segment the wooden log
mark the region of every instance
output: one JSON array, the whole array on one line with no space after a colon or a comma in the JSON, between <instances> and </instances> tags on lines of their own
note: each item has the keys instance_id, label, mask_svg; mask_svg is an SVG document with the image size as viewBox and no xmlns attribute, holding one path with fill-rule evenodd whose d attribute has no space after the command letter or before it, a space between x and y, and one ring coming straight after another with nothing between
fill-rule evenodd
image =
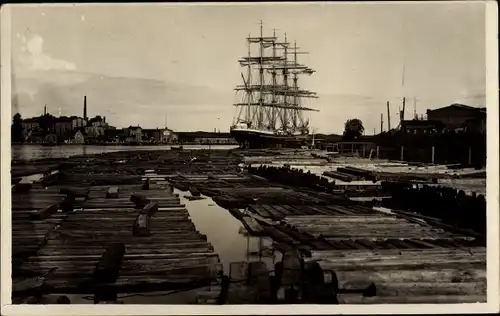
<instances>
[{"instance_id":1,"label":"wooden log","mask_svg":"<svg viewBox=\"0 0 500 316\"><path fill-rule=\"evenodd\" d=\"M464 269L438 269L432 270L428 269L410 270L398 270L386 269L379 271L365 271L361 269L356 271L348 271L336 270L335 272L340 285L342 288L344 283L362 282L374 282L376 285L380 283L409 283L413 282L436 283L440 283L481 282L486 281L486 269L478 267L474 268L465 267Z\"/></svg>"},{"instance_id":2,"label":"wooden log","mask_svg":"<svg viewBox=\"0 0 500 316\"><path fill-rule=\"evenodd\" d=\"M414 296L386 296L364 297L358 294L342 294L338 296L339 304L449 304L472 303L486 303L486 295L436 295Z\"/></svg>"},{"instance_id":3,"label":"wooden log","mask_svg":"<svg viewBox=\"0 0 500 316\"><path fill-rule=\"evenodd\" d=\"M146 196L136 194L132 194L134 195L131 195L130 200L132 202L136 205L137 208L142 208L146 206L150 201L150 200L145 197Z\"/></svg>"},{"instance_id":4,"label":"wooden log","mask_svg":"<svg viewBox=\"0 0 500 316\"><path fill-rule=\"evenodd\" d=\"M35 220L44 220L46 219L57 212L59 208L59 205L57 204L53 204L49 206L36 212L37 213L32 214L31 218Z\"/></svg>"},{"instance_id":5,"label":"wooden log","mask_svg":"<svg viewBox=\"0 0 500 316\"><path fill-rule=\"evenodd\" d=\"M119 187L113 186L114 187L109 187L109 188L106 193L106 198L118 198L119 194Z\"/></svg>"},{"instance_id":6,"label":"wooden log","mask_svg":"<svg viewBox=\"0 0 500 316\"><path fill-rule=\"evenodd\" d=\"M436 295L486 295L486 281L483 282L439 283L432 282L432 283L417 282L413 283L398 283L394 282L388 283L380 283L376 285L376 296L413 296Z\"/></svg>"},{"instance_id":7,"label":"wooden log","mask_svg":"<svg viewBox=\"0 0 500 316\"><path fill-rule=\"evenodd\" d=\"M133 235L136 236L149 236L150 234L150 218L148 214L146 213L142 213L138 214L135 221L134 222L133 231Z\"/></svg>"},{"instance_id":8,"label":"wooden log","mask_svg":"<svg viewBox=\"0 0 500 316\"><path fill-rule=\"evenodd\" d=\"M150 202L145 206L141 212L144 213L145 213L150 217L154 215L158 210L158 203L156 202Z\"/></svg>"},{"instance_id":9,"label":"wooden log","mask_svg":"<svg viewBox=\"0 0 500 316\"><path fill-rule=\"evenodd\" d=\"M70 300L66 295L62 295L60 296L50 296L34 297L30 297L26 302L26 304L71 304Z\"/></svg>"},{"instance_id":10,"label":"wooden log","mask_svg":"<svg viewBox=\"0 0 500 316\"><path fill-rule=\"evenodd\" d=\"M147 178L143 186L142 185L142 190L149 190L150 186L150 180L151 179Z\"/></svg>"},{"instance_id":11,"label":"wooden log","mask_svg":"<svg viewBox=\"0 0 500 316\"><path fill-rule=\"evenodd\" d=\"M430 258L443 257L443 258L456 256L463 257L486 257L486 247L476 247L475 248L463 249L451 248L447 249L445 248L423 249L395 249L373 250L354 250L346 252L347 251L332 250L328 251L311 251L311 258L316 259L338 259L340 260L346 258L360 259L379 258L384 259L390 257L398 257L403 258L420 257Z\"/></svg>"},{"instance_id":12,"label":"wooden log","mask_svg":"<svg viewBox=\"0 0 500 316\"><path fill-rule=\"evenodd\" d=\"M189 190L192 196L200 196L200 192L195 186L191 186L190 185Z\"/></svg>"},{"instance_id":13,"label":"wooden log","mask_svg":"<svg viewBox=\"0 0 500 316\"><path fill-rule=\"evenodd\" d=\"M433 266L435 269L449 267L460 267L464 265L480 265L486 262L485 258L465 258L443 259L439 260L435 259L413 259L415 260L409 258L400 260L390 259L383 261L376 261L346 260L334 262L327 260L318 261L323 269L328 270L351 270L355 267L358 269L403 269L417 269L420 267L424 267Z\"/></svg>"},{"instance_id":14,"label":"wooden log","mask_svg":"<svg viewBox=\"0 0 500 316\"><path fill-rule=\"evenodd\" d=\"M75 202L75 196L71 195L67 195L62 202L61 201L60 207L63 212L71 212L74 210Z\"/></svg>"},{"instance_id":15,"label":"wooden log","mask_svg":"<svg viewBox=\"0 0 500 316\"><path fill-rule=\"evenodd\" d=\"M256 234L261 234L263 231L263 229L261 225L253 218L249 216L243 216L241 220L242 220L242 222L249 231Z\"/></svg>"},{"instance_id":16,"label":"wooden log","mask_svg":"<svg viewBox=\"0 0 500 316\"><path fill-rule=\"evenodd\" d=\"M64 187L59 190L59 193L67 196L78 197L88 197L88 194L89 192L87 188L84 188L84 190L80 189L70 188Z\"/></svg>"},{"instance_id":17,"label":"wooden log","mask_svg":"<svg viewBox=\"0 0 500 316\"><path fill-rule=\"evenodd\" d=\"M118 277L120 268L123 258L125 254L125 245L122 243L116 243L107 247L106 251L103 254L96 266L94 272L94 280L99 283L110 283L115 282Z\"/></svg>"},{"instance_id":18,"label":"wooden log","mask_svg":"<svg viewBox=\"0 0 500 316\"><path fill-rule=\"evenodd\" d=\"M17 182L13 187L13 192L16 193L23 193L28 192L30 191L32 187L32 183L25 183Z\"/></svg>"}]
</instances>

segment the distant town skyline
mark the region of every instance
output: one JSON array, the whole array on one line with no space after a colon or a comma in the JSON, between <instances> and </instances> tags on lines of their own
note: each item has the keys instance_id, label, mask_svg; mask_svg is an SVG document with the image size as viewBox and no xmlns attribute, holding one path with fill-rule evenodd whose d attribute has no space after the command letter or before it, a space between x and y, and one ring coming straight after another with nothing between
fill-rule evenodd
<instances>
[{"instance_id":1,"label":"distant town skyline","mask_svg":"<svg viewBox=\"0 0 500 316\"><path fill-rule=\"evenodd\" d=\"M88 116L105 115L110 123L118 128L136 124L144 128L168 127L179 131L214 130L228 131L234 115L235 86L241 83L238 59L246 54L245 38L250 33L256 35L259 29L259 21L263 20L265 33L270 34L275 27L280 37L284 33L302 49L310 53L299 58L318 72L300 82L306 87L319 93L319 100L305 103L321 112L308 114L317 133L341 133L346 119L357 118L362 119L367 134L380 130L380 112L387 121L386 100L391 101L391 124L397 124L399 107L403 96L407 97L406 118L413 118L413 97L417 98L417 113L456 103L485 107L485 3L338 3L214 5L117 5L35 5L11 6L13 116L17 111L27 118L43 114L44 104L53 115L83 116L83 96L87 95Z\"/></svg>"}]
</instances>

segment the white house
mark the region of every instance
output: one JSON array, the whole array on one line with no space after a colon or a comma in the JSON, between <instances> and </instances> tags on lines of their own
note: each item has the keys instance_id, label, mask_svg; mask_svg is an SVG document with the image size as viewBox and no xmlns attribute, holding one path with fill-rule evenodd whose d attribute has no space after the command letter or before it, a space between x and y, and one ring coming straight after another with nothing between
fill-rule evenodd
<instances>
[{"instance_id":1,"label":"white house","mask_svg":"<svg viewBox=\"0 0 500 316\"><path fill-rule=\"evenodd\" d=\"M85 144L85 137L81 130L79 130L74 134L73 139L73 143L78 144Z\"/></svg>"},{"instance_id":2,"label":"white house","mask_svg":"<svg viewBox=\"0 0 500 316\"><path fill-rule=\"evenodd\" d=\"M136 127L131 126L126 130L128 130L127 141L130 142L135 142L140 143L142 140L142 128L139 126L134 126Z\"/></svg>"}]
</instances>

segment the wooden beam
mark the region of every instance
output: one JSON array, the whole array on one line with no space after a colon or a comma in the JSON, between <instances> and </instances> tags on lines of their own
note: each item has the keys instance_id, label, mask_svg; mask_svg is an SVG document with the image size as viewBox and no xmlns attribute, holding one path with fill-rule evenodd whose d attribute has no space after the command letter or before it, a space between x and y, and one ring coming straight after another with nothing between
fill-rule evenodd
<instances>
[{"instance_id":1,"label":"wooden beam","mask_svg":"<svg viewBox=\"0 0 500 316\"><path fill-rule=\"evenodd\" d=\"M32 219L37 220L44 220L46 219L57 212L59 208L59 205L57 204L53 204L43 209L39 210L35 213L31 215Z\"/></svg>"},{"instance_id":2,"label":"wooden beam","mask_svg":"<svg viewBox=\"0 0 500 316\"><path fill-rule=\"evenodd\" d=\"M115 243L110 245L102 255L94 270L94 280L98 283L112 283L116 281L118 277L120 268L123 258L125 254L125 243Z\"/></svg>"},{"instance_id":3,"label":"wooden beam","mask_svg":"<svg viewBox=\"0 0 500 316\"><path fill-rule=\"evenodd\" d=\"M133 228L133 235L136 236L149 236L150 234L150 218L148 214L146 213L139 213L135 220Z\"/></svg>"},{"instance_id":4,"label":"wooden beam","mask_svg":"<svg viewBox=\"0 0 500 316\"><path fill-rule=\"evenodd\" d=\"M106 193L106 198L118 198L119 194L119 187L113 186L114 187L109 187Z\"/></svg>"},{"instance_id":5,"label":"wooden beam","mask_svg":"<svg viewBox=\"0 0 500 316\"><path fill-rule=\"evenodd\" d=\"M141 213L145 213L150 217L154 215L158 210L158 203L156 202L150 202L145 206L141 212Z\"/></svg>"}]
</instances>

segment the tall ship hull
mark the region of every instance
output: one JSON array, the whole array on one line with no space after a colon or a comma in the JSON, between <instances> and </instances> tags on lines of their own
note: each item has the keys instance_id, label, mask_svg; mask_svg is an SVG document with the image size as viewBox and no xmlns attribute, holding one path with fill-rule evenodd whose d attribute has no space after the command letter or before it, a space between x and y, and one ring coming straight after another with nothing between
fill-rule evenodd
<instances>
[{"instance_id":1,"label":"tall ship hull","mask_svg":"<svg viewBox=\"0 0 500 316\"><path fill-rule=\"evenodd\" d=\"M311 75L316 71L298 62L297 55L306 53L298 50L296 43L292 44L288 42L286 32L283 41L279 39L274 31L272 36L263 36L263 26L261 21L260 30L260 35L256 37L249 36L246 38L248 51L246 56L239 60L240 66L245 69L241 74L244 83L237 86L235 91L242 93L241 99L236 103L237 113L230 129L232 137L244 148L298 148L307 145L309 137L309 120L304 117L303 112L317 110L303 106L303 100L307 98L317 98L316 93L300 88L298 83L300 75Z\"/></svg>"},{"instance_id":2,"label":"tall ship hull","mask_svg":"<svg viewBox=\"0 0 500 316\"><path fill-rule=\"evenodd\" d=\"M241 148L250 149L275 148L300 148L308 145L309 135L278 135L267 133L263 131L238 129L231 129L231 136L234 138Z\"/></svg>"}]
</instances>

